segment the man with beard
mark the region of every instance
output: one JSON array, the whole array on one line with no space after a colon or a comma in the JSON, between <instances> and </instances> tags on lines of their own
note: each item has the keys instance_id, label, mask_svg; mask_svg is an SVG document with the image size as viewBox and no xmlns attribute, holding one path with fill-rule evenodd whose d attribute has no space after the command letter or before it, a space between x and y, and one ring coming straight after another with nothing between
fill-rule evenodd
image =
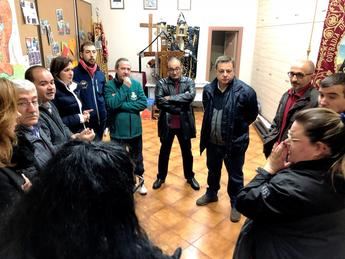
<instances>
[{"instance_id":1,"label":"man with beard","mask_svg":"<svg viewBox=\"0 0 345 259\"><path fill-rule=\"evenodd\" d=\"M63 144L72 139L76 139L81 140L90 141L94 139L95 135L92 129L85 129L79 133L73 134L69 129L63 122L56 107L52 102L55 97L56 89L53 76L45 67L39 65L33 66L27 69L25 73L25 78L35 84L36 89L39 103L39 110L40 112L39 121L42 128L50 137L53 145L59 146Z\"/></svg>"},{"instance_id":2,"label":"man with beard","mask_svg":"<svg viewBox=\"0 0 345 259\"><path fill-rule=\"evenodd\" d=\"M298 111L319 106L318 105L318 92L311 83L315 68L314 63L309 60L300 60L293 63L288 74L287 72L292 87L288 91L284 93L281 99L274 119L268 134L264 138L264 144L263 151L267 159L270 154L273 146L276 142L278 144L287 138L288 131L295 119L295 116Z\"/></svg>"},{"instance_id":3,"label":"man with beard","mask_svg":"<svg viewBox=\"0 0 345 259\"><path fill-rule=\"evenodd\" d=\"M106 81L104 73L100 69L96 63L96 59L97 53L95 46L92 42L84 42L80 48L80 58L78 66L74 68L74 73L73 80L80 85L80 99L85 110L93 110L90 114L90 119L88 125L88 127L94 130L96 135L95 140L102 140L103 132L105 128L107 115L105 104L104 95L104 89Z\"/></svg>"}]
</instances>

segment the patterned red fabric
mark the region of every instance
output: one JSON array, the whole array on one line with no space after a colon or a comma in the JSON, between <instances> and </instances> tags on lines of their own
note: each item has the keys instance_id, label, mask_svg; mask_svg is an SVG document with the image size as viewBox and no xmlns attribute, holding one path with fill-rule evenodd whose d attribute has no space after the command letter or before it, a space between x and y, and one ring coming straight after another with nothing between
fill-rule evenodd
<instances>
[{"instance_id":1,"label":"patterned red fabric","mask_svg":"<svg viewBox=\"0 0 345 259\"><path fill-rule=\"evenodd\" d=\"M318 85L319 81L331 74L335 72L340 70L345 57L339 58L340 56L339 47L340 49L340 43L345 35L345 0L330 0L329 3L327 14L325 19L321 43L320 44L319 53L316 66L316 75L314 79L315 83Z\"/></svg>"}]
</instances>

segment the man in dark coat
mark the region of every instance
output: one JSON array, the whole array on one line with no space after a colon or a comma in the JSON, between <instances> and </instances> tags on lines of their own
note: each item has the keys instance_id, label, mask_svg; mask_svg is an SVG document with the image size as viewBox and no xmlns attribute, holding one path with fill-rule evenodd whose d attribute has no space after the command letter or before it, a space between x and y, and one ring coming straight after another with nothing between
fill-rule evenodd
<instances>
[{"instance_id":1,"label":"man in dark coat","mask_svg":"<svg viewBox=\"0 0 345 259\"><path fill-rule=\"evenodd\" d=\"M89 120L88 127L94 130L96 135L96 140L102 140L104 130L106 126L107 113L106 110L104 96L104 90L106 82L105 76L96 63L97 52L95 46L92 42L84 42L80 48L80 58L78 66L74 68L74 73L73 80L81 86L80 93L80 99L82 103L84 110L92 109Z\"/></svg>"},{"instance_id":2,"label":"man in dark coat","mask_svg":"<svg viewBox=\"0 0 345 259\"><path fill-rule=\"evenodd\" d=\"M168 165L171 148L175 135L177 136L180 146L183 161L184 177L194 190L199 190L200 186L194 177L193 166L193 158L191 148L191 138L195 138L196 134L194 113L191 105L195 96L195 84L192 79L182 76L182 68L181 61L173 56L168 62L168 70L169 76L160 80L157 84L155 90L155 98L157 106L160 110L160 113L158 123L158 134L160 138L161 145L158 162L158 171L157 178L153 184L153 189L158 189L165 181L168 171Z\"/></svg>"},{"instance_id":3,"label":"man in dark coat","mask_svg":"<svg viewBox=\"0 0 345 259\"><path fill-rule=\"evenodd\" d=\"M92 141L94 139L95 135L92 129L85 129L79 133L73 134L69 129L63 122L55 105L51 102L55 97L56 89L53 76L45 67L37 65L39 66L33 66L27 69L25 73L25 78L35 84L36 89L39 103L39 112L40 110L39 119L40 125L47 135L50 136L51 141L54 146L60 146L68 141L72 139L76 139L88 141Z\"/></svg>"},{"instance_id":4,"label":"man in dark coat","mask_svg":"<svg viewBox=\"0 0 345 259\"><path fill-rule=\"evenodd\" d=\"M256 118L258 114L258 106L255 92L251 87L235 77L234 66L234 61L230 58L226 56L221 56L217 58L215 65L217 77L209 84L204 87L203 96L204 115L202 124L200 146L201 153L206 149L208 173L207 181L208 185L206 193L195 202L199 206L207 205L208 203L218 201L217 193L220 188L221 171L223 160L229 175L227 191L230 197L231 207L230 219L234 222L238 222L241 216L235 207L237 194L243 186L243 166L245 158L245 153L249 144L249 126Z\"/></svg>"},{"instance_id":5,"label":"man in dark coat","mask_svg":"<svg viewBox=\"0 0 345 259\"><path fill-rule=\"evenodd\" d=\"M268 134L264 138L264 142L263 151L266 157L266 158L270 155L272 148L275 143L279 144L279 143L287 138L287 134L294 120L295 116L298 111L319 106L318 105L318 92L311 83L315 68L313 62L309 60L298 60L293 63L288 74L290 81L292 87L286 92L283 95L279 103L276 114L271 126Z\"/></svg>"}]
</instances>

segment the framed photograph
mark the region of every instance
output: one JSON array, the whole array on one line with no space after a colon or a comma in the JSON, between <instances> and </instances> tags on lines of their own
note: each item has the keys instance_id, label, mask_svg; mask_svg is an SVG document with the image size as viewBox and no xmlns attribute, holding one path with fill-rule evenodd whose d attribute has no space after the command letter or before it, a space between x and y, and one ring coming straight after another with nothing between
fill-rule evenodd
<instances>
[{"instance_id":1,"label":"framed photograph","mask_svg":"<svg viewBox=\"0 0 345 259\"><path fill-rule=\"evenodd\" d=\"M124 9L124 0L110 0L110 8L113 9Z\"/></svg>"},{"instance_id":2,"label":"framed photograph","mask_svg":"<svg viewBox=\"0 0 345 259\"><path fill-rule=\"evenodd\" d=\"M177 9L180 10L191 10L191 0L177 0Z\"/></svg>"},{"instance_id":3,"label":"framed photograph","mask_svg":"<svg viewBox=\"0 0 345 259\"><path fill-rule=\"evenodd\" d=\"M143 0L143 3L144 9L153 10L157 10L158 0Z\"/></svg>"}]
</instances>

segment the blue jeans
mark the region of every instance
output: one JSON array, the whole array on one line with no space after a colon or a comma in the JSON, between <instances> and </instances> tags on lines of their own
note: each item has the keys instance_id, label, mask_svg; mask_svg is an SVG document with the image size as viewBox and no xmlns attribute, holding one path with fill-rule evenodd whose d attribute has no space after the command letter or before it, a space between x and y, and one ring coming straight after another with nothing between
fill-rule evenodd
<instances>
[{"instance_id":1,"label":"blue jeans","mask_svg":"<svg viewBox=\"0 0 345 259\"><path fill-rule=\"evenodd\" d=\"M216 196L218 191L220 187L221 172L223 160L228 173L228 178L227 191L230 198L231 206L234 207L236 203L236 197L239 192L243 187L243 166L245 158L245 153L237 154L231 154L231 156L226 153L226 147L213 144L209 142L206 152L207 159L208 175L207 182L209 187L207 189L207 195Z\"/></svg>"}]
</instances>

